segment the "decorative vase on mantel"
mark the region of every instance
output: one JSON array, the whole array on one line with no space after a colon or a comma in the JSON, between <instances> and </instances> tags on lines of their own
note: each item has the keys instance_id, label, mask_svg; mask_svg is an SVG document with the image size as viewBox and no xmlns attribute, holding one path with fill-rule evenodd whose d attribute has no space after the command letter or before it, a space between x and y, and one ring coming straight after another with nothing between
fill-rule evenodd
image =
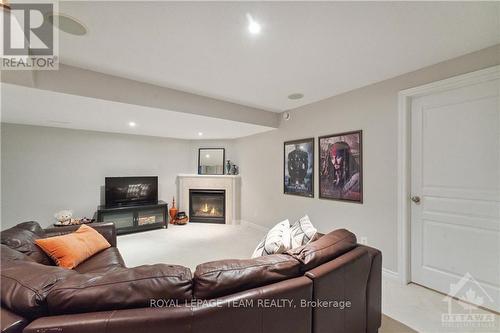
<instances>
[{"instance_id":1,"label":"decorative vase on mantel","mask_svg":"<svg viewBox=\"0 0 500 333\"><path fill-rule=\"evenodd\" d=\"M231 164L230 160L227 160L226 165L226 174L229 175L231 171Z\"/></svg>"},{"instance_id":2,"label":"decorative vase on mantel","mask_svg":"<svg viewBox=\"0 0 500 333\"><path fill-rule=\"evenodd\" d=\"M175 206L175 197L173 197L172 204L172 206L169 211L170 219L170 223L173 224L177 214L178 210Z\"/></svg>"}]
</instances>

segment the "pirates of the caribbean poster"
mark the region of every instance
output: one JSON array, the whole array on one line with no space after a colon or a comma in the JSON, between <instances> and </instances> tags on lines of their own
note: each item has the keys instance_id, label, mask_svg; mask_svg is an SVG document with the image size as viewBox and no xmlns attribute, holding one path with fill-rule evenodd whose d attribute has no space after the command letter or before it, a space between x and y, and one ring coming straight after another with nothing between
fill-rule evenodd
<instances>
[{"instance_id":1,"label":"pirates of the caribbean poster","mask_svg":"<svg viewBox=\"0 0 500 333\"><path fill-rule=\"evenodd\" d=\"M363 199L362 184L362 131L349 132L319 137L319 197L327 199L340 200L362 203Z\"/></svg>"}]
</instances>

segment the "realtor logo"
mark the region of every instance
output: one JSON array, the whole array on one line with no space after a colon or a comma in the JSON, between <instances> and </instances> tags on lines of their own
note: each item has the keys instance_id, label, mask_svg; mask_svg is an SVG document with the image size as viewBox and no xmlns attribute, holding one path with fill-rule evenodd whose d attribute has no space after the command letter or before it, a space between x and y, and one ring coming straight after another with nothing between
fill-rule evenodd
<instances>
[{"instance_id":1,"label":"realtor logo","mask_svg":"<svg viewBox=\"0 0 500 333\"><path fill-rule=\"evenodd\" d=\"M470 273L466 273L456 284L451 284L449 294L442 300L448 303L448 312L441 315L442 326L447 327L486 327L491 328L495 327L495 315L479 309L479 307L484 305L486 300L490 304L495 301L474 278Z\"/></svg>"},{"instance_id":2,"label":"realtor logo","mask_svg":"<svg viewBox=\"0 0 500 333\"><path fill-rule=\"evenodd\" d=\"M50 3L24 3L6 4L4 1L1 8L2 14L2 54L1 69L21 70L25 69L32 70L46 70L57 69L56 44L56 30L48 18L54 13L54 4Z\"/></svg>"}]
</instances>

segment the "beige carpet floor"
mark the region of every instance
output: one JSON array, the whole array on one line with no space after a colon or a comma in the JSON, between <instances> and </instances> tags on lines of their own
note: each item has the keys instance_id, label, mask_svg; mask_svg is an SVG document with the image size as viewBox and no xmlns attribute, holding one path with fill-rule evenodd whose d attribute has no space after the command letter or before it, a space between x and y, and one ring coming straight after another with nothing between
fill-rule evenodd
<instances>
[{"instance_id":1,"label":"beige carpet floor","mask_svg":"<svg viewBox=\"0 0 500 333\"><path fill-rule=\"evenodd\" d=\"M418 332L401 323L383 314L382 319L382 325L380 329L379 328L379 333L411 333Z\"/></svg>"}]
</instances>

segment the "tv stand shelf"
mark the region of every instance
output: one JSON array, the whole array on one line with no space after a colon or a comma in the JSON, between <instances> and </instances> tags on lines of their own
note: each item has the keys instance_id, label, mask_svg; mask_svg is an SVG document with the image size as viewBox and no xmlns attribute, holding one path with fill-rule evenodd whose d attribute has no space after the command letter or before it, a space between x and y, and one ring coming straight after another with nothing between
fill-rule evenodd
<instances>
[{"instance_id":1,"label":"tv stand shelf","mask_svg":"<svg viewBox=\"0 0 500 333\"><path fill-rule=\"evenodd\" d=\"M158 204L151 204L132 206L108 207L102 205L98 207L96 220L99 222L114 222L118 234L122 234L142 231L166 227L168 226L168 204L163 201L158 201Z\"/></svg>"}]
</instances>

